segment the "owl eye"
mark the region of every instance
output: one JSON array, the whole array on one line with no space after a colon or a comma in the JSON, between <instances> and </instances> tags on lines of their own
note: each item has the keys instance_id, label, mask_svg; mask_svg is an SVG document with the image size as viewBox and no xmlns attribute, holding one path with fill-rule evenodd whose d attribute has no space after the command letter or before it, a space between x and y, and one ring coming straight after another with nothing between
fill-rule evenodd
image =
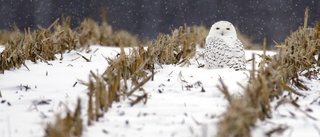
<instances>
[{"instance_id":1,"label":"owl eye","mask_svg":"<svg viewBox=\"0 0 320 137\"><path fill-rule=\"evenodd\" d=\"M221 28L217 27L216 30L219 30Z\"/></svg>"},{"instance_id":2,"label":"owl eye","mask_svg":"<svg viewBox=\"0 0 320 137\"><path fill-rule=\"evenodd\" d=\"M225 28L228 30L230 30L230 28Z\"/></svg>"}]
</instances>

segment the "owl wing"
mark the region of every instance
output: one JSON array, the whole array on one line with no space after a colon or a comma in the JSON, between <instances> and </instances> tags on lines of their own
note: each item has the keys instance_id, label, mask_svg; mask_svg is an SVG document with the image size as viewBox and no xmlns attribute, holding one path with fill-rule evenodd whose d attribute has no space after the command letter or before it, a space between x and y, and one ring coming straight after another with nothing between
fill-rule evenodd
<instances>
[{"instance_id":1,"label":"owl wing","mask_svg":"<svg viewBox=\"0 0 320 137\"><path fill-rule=\"evenodd\" d=\"M245 65L246 61L245 57L245 53L242 42L239 39L231 37L230 40L233 42L232 45L228 45L228 49L226 50L230 51L226 53L227 56L230 61L229 60L228 66L237 70L244 69L245 69Z\"/></svg>"}]
</instances>

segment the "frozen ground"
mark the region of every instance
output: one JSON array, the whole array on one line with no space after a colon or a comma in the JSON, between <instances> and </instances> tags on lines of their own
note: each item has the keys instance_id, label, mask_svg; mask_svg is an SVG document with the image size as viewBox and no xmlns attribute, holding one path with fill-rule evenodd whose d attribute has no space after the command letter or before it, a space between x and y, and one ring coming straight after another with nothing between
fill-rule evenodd
<instances>
[{"instance_id":1,"label":"frozen ground","mask_svg":"<svg viewBox=\"0 0 320 137\"><path fill-rule=\"evenodd\" d=\"M206 137L213 136L217 130L217 124L225 110L228 104L221 93L216 87L219 83L217 78L221 77L224 81L234 96L241 96L242 91L237 83L245 85L248 79L249 71L234 71L230 69L222 69L210 70L202 68L197 68L197 64L195 60L191 60L192 65L183 67L171 65L164 65L156 68L156 73L154 81L150 81L143 86L148 95L148 99L145 105L141 103L132 107L128 104L129 100L123 100L122 102L113 104L112 108L98 121L91 126L85 126L84 136L103 136L126 137L141 136L148 137L152 136L159 137L173 136L178 137ZM90 69L101 74L108 65L103 56L114 56L119 52L119 48L92 46L92 51L98 50L94 53L92 52L88 53L77 51L73 51L70 53L65 53L63 60L59 60L61 55L57 55L58 60L50 61L49 64L43 62L35 63L28 61L26 64L30 70L24 67L17 69L12 69L0 75L0 90L2 97L0 97L0 137L39 137L44 135L44 130L46 123L54 121L55 115L60 113L69 107L72 111L75 106L77 98L81 98L83 107L83 118L86 119L87 93L86 87L76 82L79 79L87 81ZM320 93L319 89L320 85L319 80L305 80L311 91L300 91L307 96L298 99L301 111L288 104L280 107L273 111L273 118L265 121L259 122L257 127L251 130L254 136L264 136L265 132L281 125L285 125L289 127L281 136L286 136L297 137L304 136L315 137L320 136L319 130L320 122L310 117L311 116L320 120ZM246 51L247 59L251 58L253 53L262 53L259 51ZM76 53L86 56L88 58L92 55L91 62L87 62ZM251 62L247 62L247 68L251 68ZM277 99L272 104L276 105ZM275 54L269 51L268 54Z\"/></svg>"}]
</instances>

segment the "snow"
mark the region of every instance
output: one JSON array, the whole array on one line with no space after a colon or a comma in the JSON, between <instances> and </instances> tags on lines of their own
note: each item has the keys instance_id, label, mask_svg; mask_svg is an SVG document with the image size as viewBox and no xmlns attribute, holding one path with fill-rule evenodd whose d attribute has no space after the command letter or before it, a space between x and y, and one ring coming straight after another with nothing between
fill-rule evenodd
<instances>
[{"instance_id":1,"label":"snow","mask_svg":"<svg viewBox=\"0 0 320 137\"><path fill-rule=\"evenodd\" d=\"M203 68L197 68L197 62L192 58L190 66L181 67L177 65L164 65L156 67L154 80L146 83L143 87L148 95L147 104L139 103L131 107L129 103L130 99L115 103L104 116L90 126L85 126L84 136L131 136L150 136L205 137L213 136L217 131L218 123L226 109L228 103L216 86L220 84L218 80L220 76L234 96L242 96L242 90L238 84L246 85L248 80L249 75L249 71L234 71L230 69L215 69L211 70ZM37 137L44 136L44 130L47 123L54 121L56 115L62 113L67 109L73 110L75 106L77 98L81 98L83 108L82 115L85 120L87 116L86 109L87 104L87 90L85 86L75 82L79 80L88 80L90 70L102 74L108 65L104 57L114 57L121 49L113 47L91 46L92 52L87 53L84 51L73 51L69 53L65 53L60 61L60 55L56 55L58 59L54 61L49 61L49 64L42 62L35 63L28 61L26 63L30 71L26 68L14 69L9 70L0 75L0 90L2 97L0 97L0 137L7 137L22 136ZM319 122L310 118L304 113L306 109L309 109L308 114L320 120L320 94L319 90L320 85L318 80L310 80L304 79L310 89L309 91L299 91L307 96L298 98L301 111L289 104L283 105L273 111L273 118L258 122L256 127L252 129L253 136L264 136L265 132L280 125L286 125L290 128L279 136L319 136ZM263 53L260 51L246 51L247 60L251 58L253 53ZM88 58L92 56L90 63L80 57L77 52ZM249 61L246 68L250 69L252 64ZM275 100L272 103L275 107L278 100ZM271 52L267 53L271 55L275 53ZM126 51L131 50L127 47ZM294 112L295 116L291 115Z\"/></svg>"},{"instance_id":2,"label":"snow","mask_svg":"<svg viewBox=\"0 0 320 137\"><path fill-rule=\"evenodd\" d=\"M309 80L304 78L302 79L307 82L304 83L311 89L307 91L299 91L305 95L305 97L298 97L297 103L299 104L299 109L290 104L280 105L280 107L276 109L273 109L273 118L259 123L259 127L252 133L257 134L271 128L272 129L280 125L285 125L289 127L281 136L299 137L303 136L314 137L320 137L320 121L319 123L320 117L320 86L319 79ZM271 103L275 106L279 100L275 100L275 101Z\"/></svg>"}]
</instances>

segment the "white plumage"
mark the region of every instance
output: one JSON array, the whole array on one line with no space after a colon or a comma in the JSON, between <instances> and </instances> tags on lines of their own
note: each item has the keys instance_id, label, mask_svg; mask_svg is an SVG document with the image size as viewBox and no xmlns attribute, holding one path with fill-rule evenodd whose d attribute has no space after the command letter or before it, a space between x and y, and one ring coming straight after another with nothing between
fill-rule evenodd
<instances>
[{"instance_id":1,"label":"white plumage","mask_svg":"<svg viewBox=\"0 0 320 137\"><path fill-rule=\"evenodd\" d=\"M240 70L245 69L245 52L243 46L241 42L237 37L236 31L235 28L230 22L226 21L220 21L213 24L206 39L205 53L204 55L206 63L206 67L209 68L232 68L236 70Z\"/></svg>"}]
</instances>

